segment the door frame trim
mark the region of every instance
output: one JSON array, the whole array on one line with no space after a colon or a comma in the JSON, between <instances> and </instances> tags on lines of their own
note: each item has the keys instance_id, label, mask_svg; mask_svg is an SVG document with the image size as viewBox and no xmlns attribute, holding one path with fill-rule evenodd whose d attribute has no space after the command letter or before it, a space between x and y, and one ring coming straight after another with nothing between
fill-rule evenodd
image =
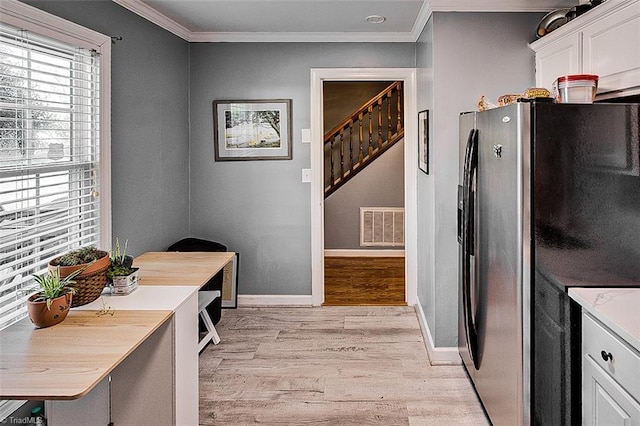
<instances>
[{"instance_id":1,"label":"door frame trim","mask_svg":"<svg viewBox=\"0 0 640 426\"><path fill-rule=\"evenodd\" d=\"M404 197L405 213L405 301L410 306L417 304L417 156L417 103L416 94L417 80L415 68L311 68L310 73L311 80L310 107L311 144L310 149L311 175L311 243L312 277L312 304L320 306L324 301L324 201L323 178L323 81L403 81L405 133L404 138L404 177L405 193Z\"/></svg>"}]
</instances>

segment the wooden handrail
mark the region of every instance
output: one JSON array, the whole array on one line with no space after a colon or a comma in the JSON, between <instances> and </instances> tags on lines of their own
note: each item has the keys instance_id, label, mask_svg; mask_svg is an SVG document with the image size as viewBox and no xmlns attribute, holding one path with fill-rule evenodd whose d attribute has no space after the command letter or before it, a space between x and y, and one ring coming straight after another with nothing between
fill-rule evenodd
<instances>
[{"instance_id":1,"label":"wooden handrail","mask_svg":"<svg viewBox=\"0 0 640 426\"><path fill-rule=\"evenodd\" d=\"M366 111L369 107L375 104L380 100L387 95L392 93L396 90L401 88L402 82L398 81L391 84L377 95L355 110L350 114L341 122L330 131L324 134L324 140L326 144L329 138L336 133L341 129L348 126L349 122L359 115L362 111Z\"/></svg>"}]
</instances>

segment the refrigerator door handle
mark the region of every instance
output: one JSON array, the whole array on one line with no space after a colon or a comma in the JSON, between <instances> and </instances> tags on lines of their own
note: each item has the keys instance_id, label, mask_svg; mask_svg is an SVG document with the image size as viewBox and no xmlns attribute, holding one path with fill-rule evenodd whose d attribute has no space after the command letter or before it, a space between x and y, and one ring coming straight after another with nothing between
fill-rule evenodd
<instances>
[{"instance_id":1,"label":"refrigerator door handle","mask_svg":"<svg viewBox=\"0 0 640 426\"><path fill-rule=\"evenodd\" d=\"M477 352L477 331L475 322L473 316L471 294L471 258L474 254L474 249L475 221L474 214L475 208L474 203L473 180L477 173L478 159L478 129L472 129L469 134L465 151L465 159L463 177L463 185L462 240L462 276L463 306L465 329L467 337L467 344L470 355L476 369L479 369L479 360Z\"/></svg>"}]
</instances>

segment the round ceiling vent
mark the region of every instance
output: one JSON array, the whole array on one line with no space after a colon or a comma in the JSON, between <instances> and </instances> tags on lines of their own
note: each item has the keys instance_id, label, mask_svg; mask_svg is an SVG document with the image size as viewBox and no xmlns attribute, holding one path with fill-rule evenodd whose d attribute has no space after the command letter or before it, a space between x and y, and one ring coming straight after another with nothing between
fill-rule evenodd
<instances>
[{"instance_id":1,"label":"round ceiling vent","mask_svg":"<svg viewBox=\"0 0 640 426\"><path fill-rule=\"evenodd\" d=\"M384 16L378 15L370 15L365 18L365 21L372 24L379 24L383 23L386 19Z\"/></svg>"}]
</instances>

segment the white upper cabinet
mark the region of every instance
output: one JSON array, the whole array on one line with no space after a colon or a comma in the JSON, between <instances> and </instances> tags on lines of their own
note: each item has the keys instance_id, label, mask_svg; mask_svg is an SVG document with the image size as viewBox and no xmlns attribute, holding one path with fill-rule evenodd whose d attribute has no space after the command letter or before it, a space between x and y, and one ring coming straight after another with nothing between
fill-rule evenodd
<instances>
[{"instance_id":1,"label":"white upper cabinet","mask_svg":"<svg viewBox=\"0 0 640 426\"><path fill-rule=\"evenodd\" d=\"M550 89L556 78L562 75L582 73L599 75L598 98L603 99L610 97L640 93L640 0L609 0L529 45L536 53L536 86Z\"/></svg>"},{"instance_id":2,"label":"white upper cabinet","mask_svg":"<svg viewBox=\"0 0 640 426\"><path fill-rule=\"evenodd\" d=\"M553 83L559 76L570 74L578 74L582 72L581 51L580 45L581 43L580 34L575 33L559 39L555 42L550 44L536 53L536 86L546 88L551 91Z\"/></svg>"}]
</instances>

